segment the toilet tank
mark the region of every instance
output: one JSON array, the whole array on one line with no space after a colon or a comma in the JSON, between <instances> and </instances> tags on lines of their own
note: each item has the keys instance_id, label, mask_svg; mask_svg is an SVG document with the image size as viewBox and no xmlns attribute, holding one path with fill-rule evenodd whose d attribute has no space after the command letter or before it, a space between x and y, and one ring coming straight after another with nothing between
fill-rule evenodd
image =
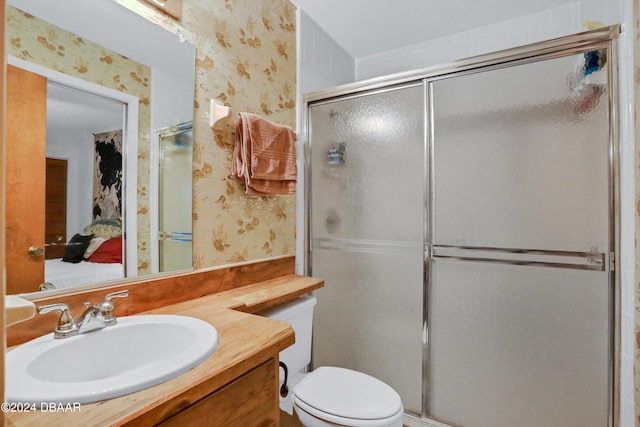
<instances>
[{"instance_id":1,"label":"toilet tank","mask_svg":"<svg viewBox=\"0 0 640 427\"><path fill-rule=\"evenodd\" d=\"M279 357L281 362L286 364L289 371L289 375L293 376L295 373L303 371L310 362L311 358L311 350L312 328L313 310L316 303L316 298L310 295L306 295L257 313L260 315L290 323L295 333L295 344L280 352Z\"/></svg>"}]
</instances>

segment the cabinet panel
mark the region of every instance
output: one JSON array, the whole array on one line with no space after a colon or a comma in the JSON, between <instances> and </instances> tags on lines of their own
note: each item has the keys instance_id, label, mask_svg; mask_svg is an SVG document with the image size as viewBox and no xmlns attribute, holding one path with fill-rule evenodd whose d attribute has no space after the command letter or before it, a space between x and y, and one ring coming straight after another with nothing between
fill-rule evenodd
<instances>
[{"instance_id":1,"label":"cabinet panel","mask_svg":"<svg viewBox=\"0 0 640 427\"><path fill-rule=\"evenodd\" d=\"M271 359L207 396L160 424L163 427L204 426L228 427L235 426L258 427L278 426L279 422L279 412L277 390L277 360Z\"/></svg>"}]
</instances>

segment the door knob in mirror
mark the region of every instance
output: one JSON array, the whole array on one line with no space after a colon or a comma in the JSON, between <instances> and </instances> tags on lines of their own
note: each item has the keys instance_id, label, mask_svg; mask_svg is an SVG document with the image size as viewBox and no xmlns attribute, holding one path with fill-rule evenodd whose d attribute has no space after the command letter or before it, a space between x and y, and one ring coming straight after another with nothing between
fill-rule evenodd
<instances>
[{"instance_id":1,"label":"door knob in mirror","mask_svg":"<svg viewBox=\"0 0 640 427\"><path fill-rule=\"evenodd\" d=\"M35 258L40 257L44 254L44 249L40 247L34 246L32 246L28 249L28 253L30 256Z\"/></svg>"}]
</instances>

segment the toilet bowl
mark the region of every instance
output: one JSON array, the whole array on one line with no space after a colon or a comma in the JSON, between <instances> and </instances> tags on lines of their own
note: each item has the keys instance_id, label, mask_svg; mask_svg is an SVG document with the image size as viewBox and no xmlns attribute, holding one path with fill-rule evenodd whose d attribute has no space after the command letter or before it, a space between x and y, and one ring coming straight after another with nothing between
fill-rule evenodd
<instances>
[{"instance_id":1,"label":"toilet bowl","mask_svg":"<svg viewBox=\"0 0 640 427\"><path fill-rule=\"evenodd\" d=\"M288 322L292 325L296 335L296 343L280 353L280 360L288 367L287 385L293 385L287 395L281 397L281 408L289 413L292 406L304 427L402 427L403 406L399 395L395 390L381 380L360 372L338 367L320 367L309 373L305 372L311 356L311 338L313 309L317 300L312 296L303 296L259 314L264 316ZM284 381L283 369L281 371L280 383Z\"/></svg>"},{"instance_id":2,"label":"toilet bowl","mask_svg":"<svg viewBox=\"0 0 640 427\"><path fill-rule=\"evenodd\" d=\"M296 412L303 425L319 427L334 426L365 427L402 427L403 406L400 397L391 387L379 380L363 373L347 369L335 367L321 367L308 374L304 378L293 390L293 399Z\"/></svg>"}]
</instances>

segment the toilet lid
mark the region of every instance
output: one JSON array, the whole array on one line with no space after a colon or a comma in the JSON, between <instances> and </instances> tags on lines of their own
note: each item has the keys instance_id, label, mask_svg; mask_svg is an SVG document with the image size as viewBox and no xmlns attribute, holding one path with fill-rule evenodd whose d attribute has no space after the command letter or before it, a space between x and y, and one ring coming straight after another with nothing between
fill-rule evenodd
<instances>
[{"instance_id":1,"label":"toilet lid","mask_svg":"<svg viewBox=\"0 0 640 427\"><path fill-rule=\"evenodd\" d=\"M319 411L340 417L368 420L392 417L402 409L402 405L400 397L396 391L382 381L363 373L347 369L334 367L320 367L305 377L293 390L295 397Z\"/></svg>"}]
</instances>

